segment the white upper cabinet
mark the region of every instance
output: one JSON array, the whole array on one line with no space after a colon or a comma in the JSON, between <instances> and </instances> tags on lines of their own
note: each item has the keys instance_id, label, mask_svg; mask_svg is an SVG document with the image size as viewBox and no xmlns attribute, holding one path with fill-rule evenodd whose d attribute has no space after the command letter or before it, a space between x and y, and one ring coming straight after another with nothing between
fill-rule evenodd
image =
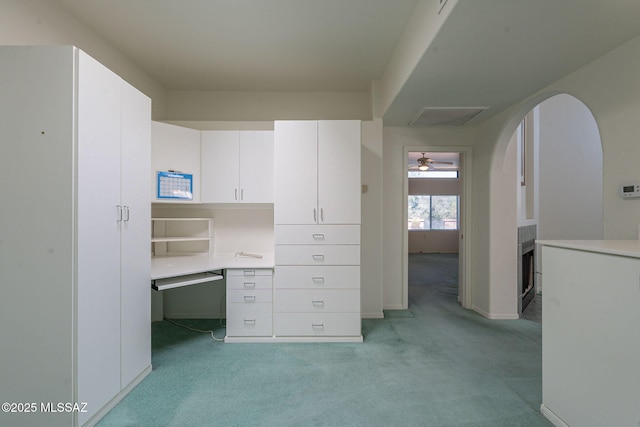
<instances>
[{"instance_id":1,"label":"white upper cabinet","mask_svg":"<svg viewBox=\"0 0 640 427\"><path fill-rule=\"evenodd\" d=\"M317 176L318 172L317 155L317 121L275 121L275 149L274 153L275 161L275 185L274 218L276 224L317 224Z\"/></svg>"},{"instance_id":2,"label":"white upper cabinet","mask_svg":"<svg viewBox=\"0 0 640 427\"><path fill-rule=\"evenodd\" d=\"M201 163L202 179L201 202L206 203L274 203L273 190L274 163L273 131L203 131L201 138Z\"/></svg>"},{"instance_id":3,"label":"white upper cabinet","mask_svg":"<svg viewBox=\"0 0 640 427\"><path fill-rule=\"evenodd\" d=\"M318 193L319 223L330 224L361 224L361 126L360 121L318 121Z\"/></svg>"},{"instance_id":4,"label":"white upper cabinet","mask_svg":"<svg viewBox=\"0 0 640 427\"><path fill-rule=\"evenodd\" d=\"M151 189L153 202L169 202L173 203L180 202L196 203L200 202L200 131L192 129L159 122L152 122L151 172L152 176L152 184ZM157 171L175 171L186 174L191 174L193 179L193 200L175 199L157 199Z\"/></svg>"},{"instance_id":5,"label":"white upper cabinet","mask_svg":"<svg viewBox=\"0 0 640 427\"><path fill-rule=\"evenodd\" d=\"M276 121L275 126L275 203L274 216L276 224L359 224L361 220L360 196L361 184L360 171L361 151L360 121Z\"/></svg>"}]
</instances>

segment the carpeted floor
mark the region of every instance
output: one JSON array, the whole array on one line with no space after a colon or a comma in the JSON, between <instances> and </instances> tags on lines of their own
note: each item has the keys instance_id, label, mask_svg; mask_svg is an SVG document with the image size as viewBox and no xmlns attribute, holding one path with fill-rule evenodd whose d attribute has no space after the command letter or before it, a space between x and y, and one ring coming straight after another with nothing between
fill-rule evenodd
<instances>
[{"instance_id":1,"label":"carpeted floor","mask_svg":"<svg viewBox=\"0 0 640 427\"><path fill-rule=\"evenodd\" d=\"M457 302L457 263L452 255L411 256L409 310L387 311L384 319L363 319L364 343L314 344L228 344L213 341L209 335L185 330L165 321L153 324L153 372L100 422L99 426L382 426L550 426L539 412L541 397L541 324L527 320L491 321L461 308ZM217 320L183 320L188 324L202 329L215 328L217 337L225 335ZM455 264L455 272L445 267Z\"/></svg>"}]
</instances>

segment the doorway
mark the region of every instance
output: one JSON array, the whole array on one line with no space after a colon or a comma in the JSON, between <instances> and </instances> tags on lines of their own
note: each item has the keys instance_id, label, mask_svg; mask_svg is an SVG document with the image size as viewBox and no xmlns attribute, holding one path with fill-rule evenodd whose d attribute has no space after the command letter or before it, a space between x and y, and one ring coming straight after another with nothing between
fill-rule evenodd
<instances>
[{"instance_id":1,"label":"doorway","mask_svg":"<svg viewBox=\"0 0 640 427\"><path fill-rule=\"evenodd\" d=\"M403 192L404 196L403 219L403 307L408 309L409 297L409 263L410 239L412 248L419 251L428 252L434 247L424 240L428 237L420 230L425 228L436 234L444 235L444 245L449 248L456 247L458 252L458 282L457 297L462 306L466 308L471 308L471 288L467 271L470 271L471 242L466 236L471 224L470 217L468 213L471 199L471 147L421 146L412 146L404 148L404 185ZM454 234L454 243L451 242L452 220L440 212L426 215L418 215L410 221L409 214L410 208L408 204L410 193L416 193L413 189L415 182L410 186L409 172L410 168L417 170L421 164L426 164L436 171L457 171L457 230ZM426 208L437 204L450 206L451 198L442 196L452 196L452 191L438 190L439 194L422 194L413 204L424 203L416 209L426 213ZM417 193L425 193L418 189Z\"/></svg>"}]
</instances>

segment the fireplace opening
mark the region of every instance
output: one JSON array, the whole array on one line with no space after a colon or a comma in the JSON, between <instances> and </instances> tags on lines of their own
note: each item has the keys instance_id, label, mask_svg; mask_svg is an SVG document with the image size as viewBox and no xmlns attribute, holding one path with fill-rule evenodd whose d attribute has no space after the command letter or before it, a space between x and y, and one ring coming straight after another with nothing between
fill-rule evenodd
<instances>
[{"instance_id":1,"label":"fireplace opening","mask_svg":"<svg viewBox=\"0 0 640 427\"><path fill-rule=\"evenodd\" d=\"M521 306L520 313L523 313L535 297L535 240L530 240L530 241L522 243L521 265L519 293L520 293L520 304Z\"/></svg>"}]
</instances>

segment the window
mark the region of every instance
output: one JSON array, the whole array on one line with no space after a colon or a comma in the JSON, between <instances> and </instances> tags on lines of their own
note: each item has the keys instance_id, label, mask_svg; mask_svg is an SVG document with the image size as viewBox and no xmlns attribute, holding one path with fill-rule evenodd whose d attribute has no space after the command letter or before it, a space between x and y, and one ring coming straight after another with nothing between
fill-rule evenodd
<instances>
[{"instance_id":1,"label":"window","mask_svg":"<svg viewBox=\"0 0 640 427\"><path fill-rule=\"evenodd\" d=\"M445 229L458 230L458 213L459 195L408 195L408 230L441 230Z\"/></svg>"},{"instance_id":2,"label":"window","mask_svg":"<svg viewBox=\"0 0 640 427\"><path fill-rule=\"evenodd\" d=\"M443 170L442 171L430 170L426 171L412 170L408 170L408 178L458 178L459 174L457 170L451 170L447 171Z\"/></svg>"}]
</instances>

